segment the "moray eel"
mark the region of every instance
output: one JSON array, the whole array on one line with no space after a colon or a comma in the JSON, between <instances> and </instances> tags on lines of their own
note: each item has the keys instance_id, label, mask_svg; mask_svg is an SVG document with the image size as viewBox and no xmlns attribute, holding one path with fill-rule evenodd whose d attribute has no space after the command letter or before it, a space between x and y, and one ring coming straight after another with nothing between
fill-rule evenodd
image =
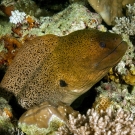
<instances>
[{"instance_id":1,"label":"moray eel","mask_svg":"<svg viewBox=\"0 0 135 135\"><path fill-rule=\"evenodd\" d=\"M9 67L1 83L1 88L5 90L4 96L5 94L9 101L10 99L11 95L8 95L8 92L12 93L16 98L18 102L23 108L27 109L32 106L37 105L45 101L49 101L55 105L61 102L65 103L69 105L78 97L87 91L97 82L106 75L110 68L117 64L120 60L124 54L127 48L127 44L123 41L120 35L114 34L107 32L101 32L97 30L93 29L88 30L80 30L72 33L66 36L61 37L54 35L50 34L43 36L37 37L32 40L25 43L19 51L12 63Z\"/></svg>"}]
</instances>

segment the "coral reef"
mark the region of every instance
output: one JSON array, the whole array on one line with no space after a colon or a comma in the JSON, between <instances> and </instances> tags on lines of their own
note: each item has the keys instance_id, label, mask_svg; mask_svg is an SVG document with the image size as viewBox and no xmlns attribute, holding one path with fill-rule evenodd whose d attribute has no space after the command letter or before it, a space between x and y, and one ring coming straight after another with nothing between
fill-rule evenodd
<instances>
[{"instance_id":1,"label":"coral reef","mask_svg":"<svg viewBox=\"0 0 135 135\"><path fill-rule=\"evenodd\" d=\"M86 7L76 3L69 6L69 7L57 14L51 17L41 17L38 19L33 16L29 15L22 11L22 12L15 10L11 12L11 16L9 17L11 24L8 26L9 23L6 21L4 21L4 25L6 25L7 32L5 32L6 31L2 29L2 33L3 32L5 33L0 35L10 34L12 33L15 37L19 37L20 38L19 40L23 42L28 37L39 36L47 34L53 34L61 36L66 35L74 31L86 28L97 28L97 29L102 31L106 31L106 28L102 25L101 24L102 19L101 18L98 14L90 12ZM2 27L3 29L3 25L0 25ZM9 34L8 32L9 30L10 32ZM81 12L78 11L81 10Z\"/></svg>"},{"instance_id":2,"label":"coral reef","mask_svg":"<svg viewBox=\"0 0 135 135\"><path fill-rule=\"evenodd\" d=\"M13 11L11 11L11 16L9 18L11 23L17 24L18 23L22 23L26 15L24 12L20 12L17 10Z\"/></svg>"},{"instance_id":3,"label":"coral reef","mask_svg":"<svg viewBox=\"0 0 135 135\"><path fill-rule=\"evenodd\" d=\"M132 74L132 70L131 72L127 72L127 74L122 77L124 78L122 78L127 84L134 85L135 87L135 74Z\"/></svg>"},{"instance_id":4,"label":"coral reef","mask_svg":"<svg viewBox=\"0 0 135 135\"><path fill-rule=\"evenodd\" d=\"M21 23L21 28L20 26L22 37L22 38L26 36L26 35L31 36L31 35L38 36L44 35L47 34L53 34L61 36L67 35L72 32L75 31L82 29L89 28L95 28L99 25L100 25L102 20L100 16L96 13L94 13L90 12L87 8L82 5L75 3L66 8L66 9L51 17L40 17L40 19L36 19L31 16L30 17L39 25L37 25L31 29L28 29L27 27L27 23L28 25L26 18L23 22L25 23ZM103 25L97 28L100 30L104 30L105 29ZM80 11L81 9L81 13ZM15 25L14 27L16 27Z\"/></svg>"},{"instance_id":5,"label":"coral reef","mask_svg":"<svg viewBox=\"0 0 135 135\"><path fill-rule=\"evenodd\" d=\"M14 132L14 126L11 122L12 117L13 117L12 113L12 109L11 108L8 104L8 103L4 98L0 97L0 134L6 135L5 134L9 135L10 133Z\"/></svg>"},{"instance_id":6,"label":"coral reef","mask_svg":"<svg viewBox=\"0 0 135 135\"><path fill-rule=\"evenodd\" d=\"M13 11L14 10L13 3L16 1L12 0L4 0L0 1L1 2L0 5L0 9L5 15L10 16L11 15L11 11Z\"/></svg>"},{"instance_id":7,"label":"coral reef","mask_svg":"<svg viewBox=\"0 0 135 135\"><path fill-rule=\"evenodd\" d=\"M31 135L39 135L52 134L60 127L67 124L68 119L68 115L71 114L74 116L77 116L78 112L73 110L71 107L66 105L62 104L57 107L52 106L50 103L46 102L45 102L37 106L36 106L27 111L23 114L19 120L19 126L26 134Z\"/></svg>"},{"instance_id":8,"label":"coral reef","mask_svg":"<svg viewBox=\"0 0 135 135\"><path fill-rule=\"evenodd\" d=\"M10 23L9 24L7 20L3 22L4 24L0 25L1 31L1 36L8 34L10 38L11 34L21 42L22 43L23 43L27 40L29 40L34 37L37 36L39 36L47 34L55 34L61 36L66 35L72 32L80 29L89 28L96 28L102 31L106 31L106 28L102 25L101 24L102 19L101 18L98 14L94 13L92 13L85 7L76 3L71 5L63 11L51 17L42 17L39 19L38 19L33 16L28 15L24 12L21 12L17 10L12 11L12 15L10 17ZM8 6L9 5L13 5L14 2L12 0L10 1L3 1L6 3L2 3ZM3 53L2 55L2 62L3 64L3 60L10 61L7 59L3 59ZM81 12L77 11L79 10L83 10Z\"/></svg>"},{"instance_id":9,"label":"coral reef","mask_svg":"<svg viewBox=\"0 0 135 135\"><path fill-rule=\"evenodd\" d=\"M13 22L11 18L11 22L13 23L12 27L13 25L12 30L13 34L15 37L19 37L19 40L23 43L26 41L24 40L29 40L32 38L30 37L35 37L36 35L35 33L31 34L27 33L29 32L33 29L39 27L39 23L40 23L35 17L27 15L25 15L25 16L21 18L21 15L19 19L19 15L17 19L16 17L16 21L15 19ZM11 16L12 19L13 18L16 16ZM23 23L18 23L21 21ZM14 13L16 11L15 9ZM23 11L22 13L24 13ZM38 33L37 34L38 36Z\"/></svg>"},{"instance_id":10,"label":"coral reef","mask_svg":"<svg viewBox=\"0 0 135 135\"><path fill-rule=\"evenodd\" d=\"M0 16L0 37L3 36L5 36L7 34L11 35L12 31L11 28L12 30L12 24L8 22L10 21L6 18L7 17L2 16Z\"/></svg>"},{"instance_id":11,"label":"coral reef","mask_svg":"<svg viewBox=\"0 0 135 135\"><path fill-rule=\"evenodd\" d=\"M54 34L60 36L64 36L69 34L74 31L81 30L79 29L95 28L101 31L107 31L107 28L102 24L102 17L108 25L115 25L112 30L113 33L123 34L123 39L129 44L128 49L120 62L115 67L111 69L108 75L108 78L114 81L103 83L98 87L96 89L99 95L97 97L92 109L89 109L86 115L82 115L75 111L70 107L65 105L53 106L48 103L44 103L25 112L20 119L18 124L21 129L19 129L12 121L13 116L11 107L8 104L4 99L0 98L0 134L14 134L21 135L26 133L29 135L46 134L67 135L71 134L80 135L106 134L109 135L118 134L118 135L122 134L135 135L135 119L134 121L135 112L135 48L129 39L128 35L135 35L135 4L133 0L88 0L90 4L99 14L90 12L88 8L85 7L87 3L86 0L69 0L69 3L61 2L63 3L57 3L54 1L46 1L40 0L40 2L36 0L1 0L0 9L3 13L0 17L0 65L10 65L18 50L25 41L33 39L34 37L49 34ZM126 16L120 18L118 17L123 16L122 11L126 9ZM64 81L60 85L66 85ZM70 5L64 9L70 2ZM25 133L20 130L22 129ZM58 11L62 12L57 13Z\"/></svg>"},{"instance_id":12,"label":"coral reef","mask_svg":"<svg viewBox=\"0 0 135 135\"><path fill-rule=\"evenodd\" d=\"M22 44L15 38L10 36L4 36L0 38L0 49L1 47L0 52L0 66L4 65L5 66L9 66L11 63L13 59L16 55L18 51L19 47L20 48Z\"/></svg>"},{"instance_id":13,"label":"coral reef","mask_svg":"<svg viewBox=\"0 0 135 135\"><path fill-rule=\"evenodd\" d=\"M27 35L23 36L24 31L30 31L30 29L35 28L37 28L39 25L39 23L37 19L33 16L27 15L23 12L19 12L18 10L13 10L15 11L11 11L11 16L9 17L10 21L11 24L12 22L12 35L16 36L14 37L18 37L21 39L18 39L22 42L24 42L27 38L29 35ZM30 37L29 38L30 40Z\"/></svg>"},{"instance_id":14,"label":"coral reef","mask_svg":"<svg viewBox=\"0 0 135 135\"><path fill-rule=\"evenodd\" d=\"M122 13L124 6L125 8L125 5L129 4L133 4L134 2L134 0L88 0L88 1L92 7L96 10L96 12L100 14L105 22L109 25L113 25L114 23L114 21L115 17L119 17L124 15Z\"/></svg>"},{"instance_id":15,"label":"coral reef","mask_svg":"<svg viewBox=\"0 0 135 135\"><path fill-rule=\"evenodd\" d=\"M100 102L102 98L104 99L105 97L106 101L107 101L107 99L109 100L109 106L108 106L108 102L105 102L104 103L105 105L103 106L106 106L113 108L117 108L117 109L121 108L126 111L131 112L135 115L135 92L134 87L129 88L129 86L125 84L123 84L112 82L110 82L105 83L101 83L101 85L96 88L97 92L98 90L99 96L97 96L96 101L96 105L94 105L92 106L96 109L99 105L100 106L101 102ZM101 109L103 109L102 107Z\"/></svg>"},{"instance_id":16,"label":"coral reef","mask_svg":"<svg viewBox=\"0 0 135 135\"><path fill-rule=\"evenodd\" d=\"M74 3L78 3L87 7L88 3L89 4L87 0L69 0L70 5L71 4Z\"/></svg>"},{"instance_id":17,"label":"coral reef","mask_svg":"<svg viewBox=\"0 0 135 135\"><path fill-rule=\"evenodd\" d=\"M88 110L86 115L77 114L79 115L76 117L74 117L71 113L69 116L69 123L67 127L65 126L60 127L56 133L58 135L67 135L71 134L78 135L114 135L135 135L135 120L133 114L125 111L121 109L121 108L117 110L113 110L109 108L105 111L102 111L99 113L93 109L90 109Z\"/></svg>"},{"instance_id":18,"label":"coral reef","mask_svg":"<svg viewBox=\"0 0 135 135\"><path fill-rule=\"evenodd\" d=\"M135 47L130 40L128 35L124 34L121 33L124 41L126 41L128 45L128 48L125 54L120 62L111 70L110 69L109 75L108 77L112 80L119 83L120 81L121 83L123 79L125 82L126 83L131 85L135 85L134 80L135 76L134 72L135 68L135 52L134 54L135 50Z\"/></svg>"},{"instance_id":19,"label":"coral reef","mask_svg":"<svg viewBox=\"0 0 135 135\"><path fill-rule=\"evenodd\" d=\"M76 31L66 36L60 37L50 34L43 36L37 37L32 40L25 43L18 53L13 62L9 67L1 83L1 88L7 91L4 95L7 100L10 100L10 93L13 93L16 98L19 105L26 109L28 109L34 105L37 105L47 100L56 104L61 101L69 105L77 98L81 95L86 92L98 81L107 74L110 68L116 65L124 54L127 48L126 42L122 42L122 38L120 35L114 34L107 32L102 32L95 29L90 29L86 30L82 30ZM7 94L6 98L5 94Z\"/></svg>"},{"instance_id":20,"label":"coral reef","mask_svg":"<svg viewBox=\"0 0 135 135\"><path fill-rule=\"evenodd\" d=\"M102 111L100 110L106 111L106 109L112 105L110 98L106 96L102 96L102 94L98 96L93 104L93 108L98 112Z\"/></svg>"},{"instance_id":21,"label":"coral reef","mask_svg":"<svg viewBox=\"0 0 135 135\"><path fill-rule=\"evenodd\" d=\"M121 17L120 18L116 17L115 22L116 23L114 27L111 29L116 33L121 34L125 33L123 34L131 35L135 35L135 3L132 5L130 4L125 6L128 8L126 10L127 16Z\"/></svg>"},{"instance_id":22,"label":"coral reef","mask_svg":"<svg viewBox=\"0 0 135 135\"><path fill-rule=\"evenodd\" d=\"M55 15L51 18L49 17L41 18L42 25L41 23L40 29L43 33L48 34L55 34L61 36L66 35L74 31L87 28L95 28L100 24L101 24L102 19L101 18L98 14L90 12L87 8L82 5L76 3L71 5L61 12Z\"/></svg>"},{"instance_id":23,"label":"coral reef","mask_svg":"<svg viewBox=\"0 0 135 135\"><path fill-rule=\"evenodd\" d=\"M7 0L2 0L1 4L0 5L0 10L4 12L7 16L11 16L11 11L18 10L21 12L24 12L29 15L33 16L38 17L42 15L46 15L44 14L48 13L47 10L41 10L36 4L33 0L20 0L14 1L16 0L9 0L11 1Z\"/></svg>"},{"instance_id":24,"label":"coral reef","mask_svg":"<svg viewBox=\"0 0 135 135\"><path fill-rule=\"evenodd\" d=\"M38 106L34 107L29 110L22 115L19 121L19 126L26 134L31 135L35 135L37 134L42 135L48 133L54 135L66 135L73 134L80 135L107 134L111 135L116 134L122 134L135 135L135 126L134 111L132 114L129 110L125 110L125 108L122 109L121 106L117 107L115 103L112 108L112 104L109 106L102 102L105 107L106 105L106 109L102 106L104 108L100 108L101 110L94 109L90 109L88 110L86 115L82 115L79 113L75 111L70 107L63 104L57 107L52 106L52 105L46 102ZM101 102L99 102L100 104L101 106ZM114 97L117 99L115 96ZM107 101L105 98L104 99Z\"/></svg>"},{"instance_id":25,"label":"coral reef","mask_svg":"<svg viewBox=\"0 0 135 135\"><path fill-rule=\"evenodd\" d=\"M29 15L32 16L38 17L41 16L43 11L39 8L33 0L18 0L18 1L14 3L14 10L19 10L20 12L24 12Z\"/></svg>"},{"instance_id":26,"label":"coral reef","mask_svg":"<svg viewBox=\"0 0 135 135\"><path fill-rule=\"evenodd\" d=\"M0 97L0 135L27 135L23 132L22 131L22 130L18 128L17 120L14 116L12 112L12 108L11 107L6 100L2 97Z\"/></svg>"}]
</instances>

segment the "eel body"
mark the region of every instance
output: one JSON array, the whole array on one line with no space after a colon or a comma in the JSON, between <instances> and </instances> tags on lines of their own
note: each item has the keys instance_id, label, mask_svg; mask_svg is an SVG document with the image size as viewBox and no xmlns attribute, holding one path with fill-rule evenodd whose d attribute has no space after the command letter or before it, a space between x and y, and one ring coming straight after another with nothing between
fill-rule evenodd
<instances>
[{"instance_id":1,"label":"eel body","mask_svg":"<svg viewBox=\"0 0 135 135\"><path fill-rule=\"evenodd\" d=\"M60 37L50 34L44 36L38 37L30 41L27 41L20 49L18 53L9 67L1 83L1 88L5 91L3 95L7 96L9 101L12 94L15 96L18 102L23 108L27 109L35 105L38 105L46 100L51 102L56 105L60 101L69 105L78 97L87 91L107 73L109 69L118 63L124 54L127 48L127 44L123 41L120 35L114 34L107 32L101 32L97 30L89 29L91 30L80 30L72 33L66 36Z\"/></svg>"}]
</instances>

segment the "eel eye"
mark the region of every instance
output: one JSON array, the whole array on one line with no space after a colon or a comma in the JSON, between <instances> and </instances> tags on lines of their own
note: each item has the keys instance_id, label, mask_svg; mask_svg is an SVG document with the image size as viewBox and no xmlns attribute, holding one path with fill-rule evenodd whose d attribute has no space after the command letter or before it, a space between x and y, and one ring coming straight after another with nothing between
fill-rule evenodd
<instances>
[{"instance_id":1,"label":"eel eye","mask_svg":"<svg viewBox=\"0 0 135 135\"><path fill-rule=\"evenodd\" d=\"M60 86L62 87L66 87L68 85L64 80L60 80Z\"/></svg>"},{"instance_id":2,"label":"eel eye","mask_svg":"<svg viewBox=\"0 0 135 135\"><path fill-rule=\"evenodd\" d=\"M106 46L107 45L103 42L100 42L100 47L105 48Z\"/></svg>"}]
</instances>

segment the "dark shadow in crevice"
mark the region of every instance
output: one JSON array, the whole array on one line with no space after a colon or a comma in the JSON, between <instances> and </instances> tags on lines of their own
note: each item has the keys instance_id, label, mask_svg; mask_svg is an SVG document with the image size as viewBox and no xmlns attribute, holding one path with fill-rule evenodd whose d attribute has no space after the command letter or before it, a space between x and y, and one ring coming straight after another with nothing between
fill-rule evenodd
<instances>
[{"instance_id":1,"label":"dark shadow in crevice","mask_svg":"<svg viewBox=\"0 0 135 135\"><path fill-rule=\"evenodd\" d=\"M86 114L87 110L90 108L92 108L92 105L95 101L96 96L97 98L97 91L95 89L95 84L91 89L76 99L71 105L71 107L74 107L72 108L78 111L82 114Z\"/></svg>"}]
</instances>

